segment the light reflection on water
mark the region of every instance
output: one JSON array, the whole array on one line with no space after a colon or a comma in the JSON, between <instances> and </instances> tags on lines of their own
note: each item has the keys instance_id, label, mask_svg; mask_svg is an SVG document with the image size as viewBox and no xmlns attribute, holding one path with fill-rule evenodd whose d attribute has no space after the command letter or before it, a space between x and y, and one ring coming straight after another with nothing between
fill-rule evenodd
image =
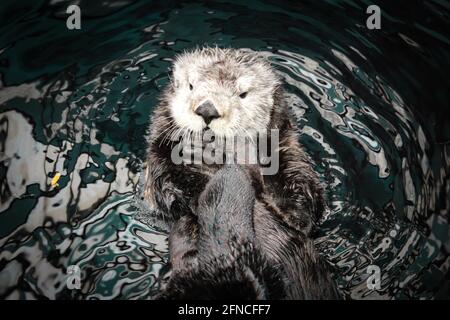
<instances>
[{"instance_id":1,"label":"light reflection on water","mask_svg":"<svg viewBox=\"0 0 450 320\"><path fill-rule=\"evenodd\" d=\"M440 97L426 96L427 87L445 92L445 83L440 83L440 68L430 58L428 44L437 45L438 34L409 33L401 28L401 15L383 20L383 28L398 32L370 34L359 25L365 10L341 13L342 26L333 30L323 12L327 4L303 5L300 13L268 3L250 3L250 11L238 4L182 4L150 10L144 2L107 7L81 2L82 11L91 18L76 35L63 28L62 4L48 4L50 14L26 20L12 18L6 22L26 34L41 34L32 41L22 37L13 44L16 36L10 32L1 33L0 69L3 86L0 90L0 174L1 178L0 231L0 298L16 298L145 299L155 294L167 276L167 244L164 232L145 224L145 205L134 194L138 193L140 173L145 147L144 137L152 109L162 88L167 82L167 69L175 53L207 42L262 51L284 78L288 101L302 130L301 141L316 163L316 168L326 188L329 208L316 239L317 246L330 262L341 291L348 297L373 299L449 297L448 287L449 253L448 200L450 155L447 132L440 125L438 105ZM75 264L82 269L82 288L78 292L66 289L66 268ZM381 291L369 290L366 285L367 267L373 264L380 266L382 273ZM391 65L392 50L379 44L396 40L405 53L405 64ZM407 69L411 59L418 68L427 65L436 76L432 78L404 80L418 74ZM437 0L426 13L441 22L437 9L442 9ZM51 181L56 172L62 173L57 187L51 187ZM248 27L251 19L267 22L257 28ZM423 86L422 100L416 99L416 83ZM40 23L30 28L33 19ZM380 73L379 64L387 67ZM12 3L1 5L7 9Z\"/></svg>"}]
</instances>

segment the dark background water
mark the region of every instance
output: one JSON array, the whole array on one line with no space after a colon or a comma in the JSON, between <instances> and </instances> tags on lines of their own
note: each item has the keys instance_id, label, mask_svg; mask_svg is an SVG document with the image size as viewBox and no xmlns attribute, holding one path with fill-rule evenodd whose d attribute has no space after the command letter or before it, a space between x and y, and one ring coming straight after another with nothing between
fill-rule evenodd
<instances>
[{"instance_id":1,"label":"dark background water","mask_svg":"<svg viewBox=\"0 0 450 320\"><path fill-rule=\"evenodd\" d=\"M335 278L344 296L355 299L450 298L449 184L450 166L449 62L450 6L449 1L249 1L244 4L240 1L121 1L1 1L0 11L0 298L146 299L155 294L167 276L167 246L165 234L145 224L145 205L139 201L139 180L145 149L144 135L159 93L168 80L167 74L174 54L204 44L257 49L270 60L284 78L287 97L302 130L301 142L316 163L316 169L326 187L330 210L324 219L316 240L317 246L333 267ZM74 2L81 7L81 30L67 30L65 8ZM368 30L366 8L371 4L379 5L382 13L380 30ZM81 270L81 290L69 290L66 285L67 267L76 264ZM368 265L378 265L381 270L381 290L367 288ZM62 175L55 187L50 183L56 174Z\"/></svg>"}]
</instances>

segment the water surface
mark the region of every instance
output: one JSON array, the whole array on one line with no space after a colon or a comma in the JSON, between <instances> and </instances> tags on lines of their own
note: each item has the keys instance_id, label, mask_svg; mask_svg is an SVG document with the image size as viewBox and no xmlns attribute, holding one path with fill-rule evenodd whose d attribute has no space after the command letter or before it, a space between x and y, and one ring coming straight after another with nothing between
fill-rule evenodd
<instances>
[{"instance_id":1,"label":"water surface","mask_svg":"<svg viewBox=\"0 0 450 320\"><path fill-rule=\"evenodd\" d=\"M368 1L304 1L281 5L274 1L252 1L244 5L241 1L193 2L122 1L80 1L82 15L81 30L68 30L65 25L67 1L3 1L0 7L0 282L0 298L39 299L149 299L156 293L167 276L167 246L165 232L149 226L145 220L145 206L139 199L140 174L145 154L145 133L159 94L167 81L172 58L183 50L206 44L258 50L270 60L284 79L288 99L302 131L301 141L316 164L316 169L327 191L329 210L321 225L316 241L317 246L333 267L334 276L344 296L355 299L450 298L449 273L450 262L449 219L450 136L449 121L449 3L445 1L407 2L378 1L382 11L382 30L367 30L366 25ZM371 290L366 285L368 265L378 265L382 271L381 290ZM72 264L81 268L81 290L68 290L66 270ZM62 176L53 187L52 180L58 172Z\"/></svg>"}]
</instances>

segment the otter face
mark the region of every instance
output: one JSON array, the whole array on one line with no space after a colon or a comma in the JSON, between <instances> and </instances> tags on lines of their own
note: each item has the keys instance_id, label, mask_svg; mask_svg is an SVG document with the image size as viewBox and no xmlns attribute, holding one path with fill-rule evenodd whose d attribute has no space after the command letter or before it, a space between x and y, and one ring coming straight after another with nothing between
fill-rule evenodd
<instances>
[{"instance_id":1,"label":"otter face","mask_svg":"<svg viewBox=\"0 0 450 320\"><path fill-rule=\"evenodd\" d=\"M198 133L208 127L219 137L225 137L241 135L248 135L250 131L262 132L267 128L274 102L273 96L280 83L279 79L268 63L254 52L241 50L212 48L205 48L180 55L174 63L172 79L172 92L169 99L169 105L172 116L178 127L191 133Z\"/></svg>"}]
</instances>

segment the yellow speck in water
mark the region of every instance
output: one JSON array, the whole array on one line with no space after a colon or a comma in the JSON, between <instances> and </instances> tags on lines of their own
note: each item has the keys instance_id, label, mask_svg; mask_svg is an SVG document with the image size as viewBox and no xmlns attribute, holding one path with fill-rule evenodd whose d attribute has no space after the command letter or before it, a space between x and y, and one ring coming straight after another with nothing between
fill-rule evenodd
<instances>
[{"instance_id":1,"label":"yellow speck in water","mask_svg":"<svg viewBox=\"0 0 450 320\"><path fill-rule=\"evenodd\" d=\"M58 171L54 176L51 181L51 185L52 187L59 186L57 182L58 182L61 176L61 175Z\"/></svg>"}]
</instances>

